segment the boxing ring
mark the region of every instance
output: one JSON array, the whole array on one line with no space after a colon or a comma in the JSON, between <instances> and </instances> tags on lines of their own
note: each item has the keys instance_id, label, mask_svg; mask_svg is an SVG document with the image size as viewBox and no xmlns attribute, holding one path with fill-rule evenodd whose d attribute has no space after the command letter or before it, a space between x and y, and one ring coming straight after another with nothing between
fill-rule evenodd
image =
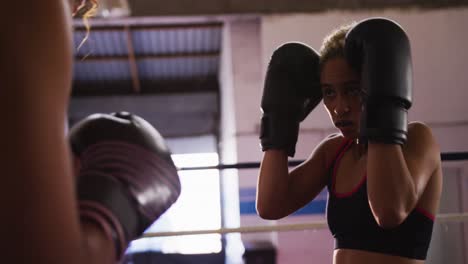
<instances>
[{"instance_id":1,"label":"boxing ring","mask_svg":"<svg viewBox=\"0 0 468 264\"><path fill-rule=\"evenodd\" d=\"M152 232L144 233L140 238L161 237L214 234L243 233L279 232L290 231L314 230L328 228L327 222L324 219L319 221L314 221L301 223L291 224L261 225L244 226L232 228L225 227L217 229L192 230L180 231L156 232ZM254 169L260 167L260 162L243 162L245 163L229 164L221 164L214 166L188 167L180 167L178 171L199 170L204 170L213 169L217 170L232 169ZM468 212L464 212L460 213L448 213L436 215L436 221L439 223L458 223L468 221ZM464 161L468 160L468 152L448 152L444 153L441 153L441 160L444 162L451 162ZM292 167L301 164L305 160L290 160L287 166Z\"/></svg>"}]
</instances>

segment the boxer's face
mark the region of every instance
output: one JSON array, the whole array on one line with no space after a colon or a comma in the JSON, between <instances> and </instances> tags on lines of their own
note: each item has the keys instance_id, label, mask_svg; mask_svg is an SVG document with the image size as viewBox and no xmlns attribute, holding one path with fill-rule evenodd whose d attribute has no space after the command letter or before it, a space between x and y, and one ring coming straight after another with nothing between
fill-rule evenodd
<instances>
[{"instance_id":1,"label":"boxer's face","mask_svg":"<svg viewBox=\"0 0 468 264\"><path fill-rule=\"evenodd\" d=\"M324 104L334 125L341 131L344 137L351 138L355 138L359 136L359 129L361 110L361 88L359 76L348 64L344 58L340 57L333 58L330 58L323 66L320 78Z\"/></svg>"}]
</instances>

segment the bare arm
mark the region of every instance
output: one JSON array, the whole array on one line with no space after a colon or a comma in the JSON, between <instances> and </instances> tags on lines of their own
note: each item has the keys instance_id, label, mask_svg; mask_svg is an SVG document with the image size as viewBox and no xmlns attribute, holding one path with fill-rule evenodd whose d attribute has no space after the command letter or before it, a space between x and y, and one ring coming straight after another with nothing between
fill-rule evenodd
<instances>
[{"instance_id":1,"label":"bare arm","mask_svg":"<svg viewBox=\"0 0 468 264\"><path fill-rule=\"evenodd\" d=\"M13 256L4 262L19 263L69 263L78 257L80 246L80 234L70 167L70 161L64 133L65 117L71 78L71 53L70 18L65 14L68 10L63 1L42 1L28 0L20 3L8 1L2 4L7 12L0 17L1 22L0 79L0 110L4 113L2 130L0 129L0 145L5 148L0 155L3 179L1 195L2 211L7 211L10 217L4 218L2 225L2 239L8 242L8 246L2 248L10 254L17 252L23 256Z\"/></svg>"},{"instance_id":2,"label":"bare arm","mask_svg":"<svg viewBox=\"0 0 468 264\"><path fill-rule=\"evenodd\" d=\"M429 128L420 123L414 123L409 126L409 132L407 145L403 148L399 145L373 144L369 144L367 169L368 179L368 193L370 206L377 221L382 227L393 227L399 225L415 207L423 193L430 178L440 166L440 151L436 142Z\"/></svg>"},{"instance_id":3,"label":"bare arm","mask_svg":"<svg viewBox=\"0 0 468 264\"><path fill-rule=\"evenodd\" d=\"M289 215L304 206L319 194L326 184L327 176L325 152L327 141L325 141L316 148L307 161L295 168L290 173L288 170L286 153L278 150L270 150L265 152L259 172L256 204L258 213L262 218L269 219L279 219Z\"/></svg>"},{"instance_id":4,"label":"bare arm","mask_svg":"<svg viewBox=\"0 0 468 264\"><path fill-rule=\"evenodd\" d=\"M26 0L20 3L8 1L2 4L6 12L0 18L2 26L0 30L1 45L0 54L0 111L4 113L0 133L0 144L4 150L0 152L0 164L2 168L3 181L0 196L1 209L9 215L2 220L2 240L7 242L2 246L3 250L2 262L10 263L91 263L90 259L97 260L113 255L100 231L84 225L80 230L68 144L65 135L66 114L71 84L72 62L72 53L70 8L64 0L46 1ZM97 257L92 251L98 244L100 249Z\"/></svg>"}]
</instances>

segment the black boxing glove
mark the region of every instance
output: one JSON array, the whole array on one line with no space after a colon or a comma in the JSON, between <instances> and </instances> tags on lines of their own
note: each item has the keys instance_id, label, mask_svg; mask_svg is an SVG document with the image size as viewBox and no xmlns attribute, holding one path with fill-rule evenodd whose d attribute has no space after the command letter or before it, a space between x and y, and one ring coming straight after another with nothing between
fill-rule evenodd
<instances>
[{"instance_id":1,"label":"black boxing glove","mask_svg":"<svg viewBox=\"0 0 468 264\"><path fill-rule=\"evenodd\" d=\"M80 219L96 222L115 243L118 260L121 257L130 241L138 237L176 201L181 191L180 183L177 171L164 140L157 130L142 118L125 112L110 114L94 114L77 123L70 131L69 138L72 150L79 162L79 171L77 177L77 190L79 206Z\"/></svg>"},{"instance_id":2,"label":"black boxing glove","mask_svg":"<svg viewBox=\"0 0 468 264\"><path fill-rule=\"evenodd\" d=\"M360 22L349 31L345 41L345 52L347 60L356 71L361 73L361 83L364 95L360 129L360 141L364 141L403 145L407 140L407 112L412 104L412 69L410 43L405 31L397 24L390 20L382 18L372 18Z\"/></svg>"},{"instance_id":3,"label":"black boxing glove","mask_svg":"<svg viewBox=\"0 0 468 264\"><path fill-rule=\"evenodd\" d=\"M277 149L284 150L288 156L294 157L299 130L299 125L316 106L322 99L319 76L319 56L317 52L308 46L304 44L296 42L289 42L278 47L272 54L267 70L261 102L262 118L261 117L260 139L263 152L269 149Z\"/></svg>"}]
</instances>

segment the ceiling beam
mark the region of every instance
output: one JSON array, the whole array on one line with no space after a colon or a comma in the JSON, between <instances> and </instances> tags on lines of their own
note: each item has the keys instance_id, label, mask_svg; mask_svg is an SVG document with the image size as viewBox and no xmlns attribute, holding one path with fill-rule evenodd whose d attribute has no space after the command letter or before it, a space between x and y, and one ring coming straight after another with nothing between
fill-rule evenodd
<instances>
[{"instance_id":1,"label":"ceiling beam","mask_svg":"<svg viewBox=\"0 0 468 264\"><path fill-rule=\"evenodd\" d=\"M140 30L156 30L160 31L167 30L182 30L205 29L221 29L224 23L220 22L206 22L200 23L196 22L190 23L185 23L159 24L154 24L155 22L149 24L145 24L141 22L132 22L132 20L119 20L119 24L105 23L106 21L103 19L95 18L97 19L92 20L92 32L97 31L123 31L127 26L131 31ZM87 32L88 30L84 24L80 20L76 20L74 26L74 31L82 31ZM95 21L99 21L96 24Z\"/></svg>"},{"instance_id":2,"label":"ceiling beam","mask_svg":"<svg viewBox=\"0 0 468 264\"><path fill-rule=\"evenodd\" d=\"M214 51L212 52L203 52L183 53L165 54L143 55L134 55L136 61L140 60L151 59L149 60L165 59L188 58L215 58L220 56L220 51ZM123 61L128 61L128 55L107 55L103 56L89 55L77 55L74 59L80 62L84 62L107 61L114 61L118 60Z\"/></svg>"},{"instance_id":3,"label":"ceiling beam","mask_svg":"<svg viewBox=\"0 0 468 264\"><path fill-rule=\"evenodd\" d=\"M140 93L141 91L138 69L133 42L132 34L128 26L126 28L125 26L126 39L126 43L128 55L128 61L131 75L132 79L132 87L135 93Z\"/></svg>"},{"instance_id":4,"label":"ceiling beam","mask_svg":"<svg viewBox=\"0 0 468 264\"><path fill-rule=\"evenodd\" d=\"M73 97L70 101L68 110L68 114L70 121L70 125L93 113L108 113L118 111L127 111L139 115L155 126L164 137L185 137L198 135L215 134L217 133L219 109L219 101L217 92L208 92L204 93L177 95L147 95L143 96L134 94L125 96L77 97Z\"/></svg>"},{"instance_id":5,"label":"ceiling beam","mask_svg":"<svg viewBox=\"0 0 468 264\"><path fill-rule=\"evenodd\" d=\"M319 0L315 1L299 0L205 0L201 1L185 0L173 0L169 1L155 0L129 0L132 16L177 16L200 15L258 14L285 13L301 13L318 12L334 10L348 10L371 9L396 8L438 8L449 7L468 6L468 0Z\"/></svg>"},{"instance_id":6,"label":"ceiling beam","mask_svg":"<svg viewBox=\"0 0 468 264\"><path fill-rule=\"evenodd\" d=\"M139 80L140 86L140 90L139 94L145 95L152 94L178 94L212 92L217 92L219 89L219 85L217 76L210 76L187 79L163 80ZM101 96L116 95L129 95L134 94L131 80L111 81L94 81L84 82L75 80L73 84L72 93L73 97Z\"/></svg>"}]
</instances>

